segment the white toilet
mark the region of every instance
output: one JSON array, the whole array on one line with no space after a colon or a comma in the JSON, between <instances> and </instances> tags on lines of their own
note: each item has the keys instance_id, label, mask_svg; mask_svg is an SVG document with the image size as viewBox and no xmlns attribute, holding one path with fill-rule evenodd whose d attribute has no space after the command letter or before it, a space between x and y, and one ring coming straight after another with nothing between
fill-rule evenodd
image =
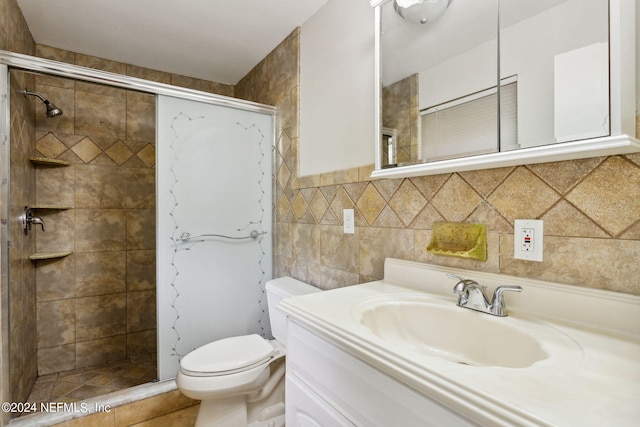
<instances>
[{"instance_id":1,"label":"white toilet","mask_svg":"<svg viewBox=\"0 0 640 427\"><path fill-rule=\"evenodd\" d=\"M196 349L182 358L176 380L177 385L181 392L187 396L201 401L195 427L219 426L284 427L284 380L285 366L284 361L286 338L286 316L275 307L284 298L318 292L320 289L289 277L283 277L266 282L266 290L271 327L274 340L267 340L258 335L246 335L227 338L212 342Z\"/></svg>"}]
</instances>

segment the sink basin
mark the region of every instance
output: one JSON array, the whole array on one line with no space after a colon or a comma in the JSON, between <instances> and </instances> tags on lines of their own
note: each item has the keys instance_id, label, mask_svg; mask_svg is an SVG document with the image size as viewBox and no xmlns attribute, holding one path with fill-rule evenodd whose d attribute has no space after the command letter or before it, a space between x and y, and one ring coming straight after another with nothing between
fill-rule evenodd
<instances>
[{"instance_id":1,"label":"sink basin","mask_svg":"<svg viewBox=\"0 0 640 427\"><path fill-rule=\"evenodd\" d=\"M359 304L352 309L352 316L376 336L393 345L404 347L411 351L438 357L460 364L474 366L493 366L511 368L524 368L548 357L536 339L514 326L517 321L509 316L501 318L459 307L450 302L431 302L427 299L372 301Z\"/></svg>"}]
</instances>

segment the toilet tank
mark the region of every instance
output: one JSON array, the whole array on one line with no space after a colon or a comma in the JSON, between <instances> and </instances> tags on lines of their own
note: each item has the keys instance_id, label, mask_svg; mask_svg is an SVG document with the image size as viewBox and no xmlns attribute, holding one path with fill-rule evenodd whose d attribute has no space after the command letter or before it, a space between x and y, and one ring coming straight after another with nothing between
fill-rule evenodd
<instances>
[{"instance_id":1,"label":"toilet tank","mask_svg":"<svg viewBox=\"0 0 640 427\"><path fill-rule=\"evenodd\" d=\"M283 299L295 296L309 294L322 291L320 289L313 286L290 277L283 277L281 278L273 279L267 282L265 287L267 295L267 300L272 334L275 339L282 344L286 345L287 336L286 319L286 315L276 307Z\"/></svg>"}]
</instances>

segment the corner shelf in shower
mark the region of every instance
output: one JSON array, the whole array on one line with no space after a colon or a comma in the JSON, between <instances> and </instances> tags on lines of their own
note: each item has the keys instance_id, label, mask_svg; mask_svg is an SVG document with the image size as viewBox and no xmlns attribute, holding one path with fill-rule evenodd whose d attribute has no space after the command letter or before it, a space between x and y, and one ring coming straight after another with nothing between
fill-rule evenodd
<instances>
[{"instance_id":1,"label":"corner shelf in shower","mask_svg":"<svg viewBox=\"0 0 640 427\"><path fill-rule=\"evenodd\" d=\"M70 251L67 251L63 252L47 252L35 253L28 258L32 261L44 260L62 258L63 258L73 253Z\"/></svg>"},{"instance_id":2,"label":"corner shelf in shower","mask_svg":"<svg viewBox=\"0 0 640 427\"><path fill-rule=\"evenodd\" d=\"M45 166L60 167L70 166L72 163L65 161L56 159L41 157L29 157L29 160L32 164L37 165Z\"/></svg>"}]
</instances>

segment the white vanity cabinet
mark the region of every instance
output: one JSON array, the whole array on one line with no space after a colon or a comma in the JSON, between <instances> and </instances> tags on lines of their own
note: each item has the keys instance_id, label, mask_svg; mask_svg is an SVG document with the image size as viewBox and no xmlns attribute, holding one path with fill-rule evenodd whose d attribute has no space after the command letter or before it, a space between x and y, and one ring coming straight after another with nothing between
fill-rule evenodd
<instances>
[{"instance_id":1,"label":"white vanity cabinet","mask_svg":"<svg viewBox=\"0 0 640 427\"><path fill-rule=\"evenodd\" d=\"M382 427L391 426L412 427L444 426L451 427L475 425L425 397L407 386L365 363L317 334L296 323L294 319L289 318L288 324L286 402L286 427L378 426Z\"/></svg>"}]
</instances>

